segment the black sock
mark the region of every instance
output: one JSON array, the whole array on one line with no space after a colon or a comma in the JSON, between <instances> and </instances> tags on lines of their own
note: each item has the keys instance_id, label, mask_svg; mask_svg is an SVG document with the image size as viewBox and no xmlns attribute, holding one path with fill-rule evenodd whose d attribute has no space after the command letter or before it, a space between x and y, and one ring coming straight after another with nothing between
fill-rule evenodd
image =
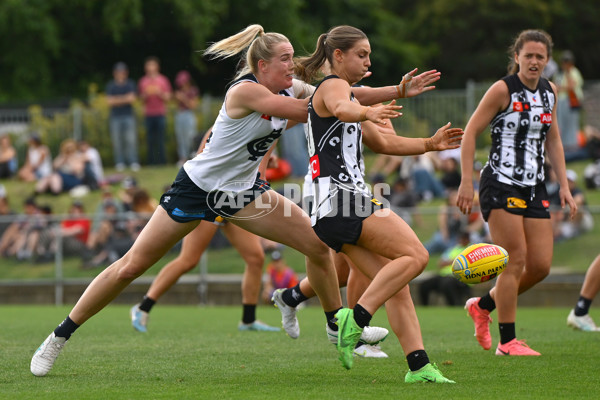
<instances>
[{"instance_id":1,"label":"black sock","mask_svg":"<svg viewBox=\"0 0 600 400\"><path fill-rule=\"evenodd\" d=\"M243 304L243 316L242 321L244 324L248 324L253 323L256 319L256 304Z\"/></svg>"},{"instance_id":2,"label":"black sock","mask_svg":"<svg viewBox=\"0 0 600 400\"><path fill-rule=\"evenodd\" d=\"M156 301L145 295L141 303L140 304L139 309L141 310L149 313L153 306L155 305Z\"/></svg>"},{"instance_id":3,"label":"black sock","mask_svg":"<svg viewBox=\"0 0 600 400\"><path fill-rule=\"evenodd\" d=\"M357 303L353 309L355 321L360 328L365 328L363 327L368 326L372 318L372 315L365 309L359 304Z\"/></svg>"},{"instance_id":4,"label":"black sock","mask_svg":"<svg viewBox=\"0 0 600 400\"><path fill-rule=\"evenodd\" d=\"M417 350L408 354L406 357L409 367L410 371L416 371L420 369L430 362L427 354L425 350Z\"/></svg>"},{"instance_id":5,"label":"black sock","mask_svg":"<svg viewBox=\"0 0 600 400\"><path fill-rule=\"evenodd\" d=\"M67 316L67 318L60 324L58 326L54 331L55 335L58 337L63 337L67 339L68 340L74 332L80 325L78 325L71 320L69 316Z\"/></svg>"},{"instance_id":6,"label":"black sock","mask_svg":"<svg viewBox=\"0 0 600 400\"><path fill-rule=\"evenodd\" d=\"M338 331L338 326L336 325L337 319L335 318L335 314L342 308L332 311L328 311L330 312L325 311L326 318L328 327L334 331Z\"/></svg>"},{"instance_id":7,"label":"black sock","mask_svg":"<svg viewBox=\"0 0 600 400\"><path fill-rule=\"evenodd\" d=\"M479 307L490 312L492 312L496 307L495 301L493 299L490 295L489 291L487 294L481 297L478 303Z\"/></svg>"},{"instance_id":8,"label":"black sock","mask_svg":"<svg viewBox=\"0 0 600 400\"><path fill-rule=\"evenodd\" d=\"M291 307L297 307L299 304L308 299L300 290L300 282L295 287L287 289L282 293L282 299L284 303Z\"/></svg>"},{"instance_id":9,"label":"black sock","mask_svg":"<svg viewBox=\"0 0 600 400\"><path fill-rule=\"evenodd\" d=\"M592 300L586 298L582 296L580 296L576 304L576 308L575 306L574 311L575 316L583 316L587 314L588 314L590 306L591 306Z\"/></svg>"},{"instance_id":10,"label":"black sock","mask_svg":"<svg viewBox=\"0 0 600 400\"><path fill-rule=\"evenodd\" d=\"M515 328L515 324L514 322L512 323L499 323L500 337L500 342L501 344L505 344L516 338Z\"/></svg>"}]
</instances>

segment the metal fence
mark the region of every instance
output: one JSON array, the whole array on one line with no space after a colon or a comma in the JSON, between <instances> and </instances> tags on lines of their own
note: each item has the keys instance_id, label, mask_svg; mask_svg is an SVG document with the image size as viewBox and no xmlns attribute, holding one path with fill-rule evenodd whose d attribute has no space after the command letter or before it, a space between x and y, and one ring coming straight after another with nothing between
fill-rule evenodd
<instances>
[{"instance_id":1,"label":"metal fence","mask_svg":"<svg viewBox=\"0 0 600 400\"><path fill-rule=\"evenodd\" d=\"M424 136L432 134L439 127L450 121L456 126L465 126L469 116L488 87L489 83L468 82L465 89L453 90L438 90L413 98L399 101L404 106L403 117L394 122L395 126L399 133L414 136ZM68 121L62 130L55 130L54 134L62 138L74 137L79 138L86 136L84 120L94 119L100 124L108 125L103 115L96 110L81 106L76 106L71 109L43 109L43 114L49 118L62 118ZM31 117L28 110L20 109L0 109L0 135L4 132L27 132L30 128ZM584 103L585 121L600 128L600 82L586 82L585 91L586 99ZM57 251L54 257L54 277L48 280L55 286L55 302L60 305L63 301L63 289L66 277L63 268L65 260L63 256L60 235L57 240ZM198 112L205 116L203 129L212 121L222 99L205 96ZM205 298L208 269L204 257L199 269L199 290L201 298ZM409 212L430 215L437 213L438 208L421 207ZM595 233L598 233L600 205L589 205L596 221ZM54 222L58 223L67 216L54 216ZM0 217L1 223L15 217ZM590 253L597 252L597 246L590 247Z\"/></svg>"},{"instance_id":2,"label":"metal fence","mask_svg":"<svg viewBox=\"0 0 600 400\"><path fill-rule=\"evenodd\" d=\"M55 251L52 259L41 264L36 264L34 259L18 261L14 259L0 258L0 265L12 265L13 270L19 269L22 273L21 277L16 274L11 275L10 279L0 279L0 286L5 288L10 287L17 288L32 284L54 287L54 303L61 306L64 302L65 285L85 285L91 281L96 273L110 264L110 262L100 265L85 276L73 277L74 263L80 263L81 259L73 255L66 258L63 249L63 238L58 227L62 221L70 217L65 215L54 215L46 217L45 221L53 239ZM590 229L572 238L566 238L555 245L555 261L554 266L563 267L558 270L570 270L569 265L563 265L570 262L569 252L573 249L578 249L578 255L584 262L589 263L598 254L597 239L600 229L600 205L589 205L588 209L593 219L593 225ZM215 282L213 274L221 268L219 256L221 249L210 246L199 262L195 273L188 275L187 280L192 281L197 285L198 301L203 304L208 304L208 287L210 282ZM401 210L401 212L410 214L410 220L417 220L435 230L439 208L431 206L421 206L416 208ZM29 277L32 269L37 268L47 270L52 265L53 273L52 277L40 278L33 279ZM115 220L128 221L137 218L148 218L148 215L134 215L130 213L122 213L111 218ZM24 216L20 215L0 217L0 224L10 223L23 220ZM426 233L422 228L413 227L426 243ZM70 263L70 274L65 271L65 263ZM99 216L88 214L87 219L93 220ZM574 268L580 271L588 264ZM177 246L173 250L174 254L180 250ZM150 277L146 277L144 282L148 284ZM0 298L0 304L6 301Z\"/></svg>"},{"instance_id":3,"label":"metal fence","mask_svg":"<svg viewBox=\"0 0 600 400\"><path fill-rule=\"evenodd\" d=\"M404 105L402 117L393 122L400 135L424 137L432 134L441 126L451 121L454 126L464 127L479 101L492 82L468 81L463 89L442 90L438 89L413 98L399 100L399 104ZM95 146L100 147L109 144L109 136L104 133L108 126L108 114L106 110L86 106L82 103L74 103L70 108L40 108L36 111L46 118L55 122L50 127L41 127L48 130L53 142L58 143L67 138L81 139L85 138ZM15 108L0 108L0 134L7 133L21 134L40 128L32 125L31 108ZM600 81L586 81L584 88L584 121L600 129ZM213 123L223 98L204 95L196 111L200 122L198 129L201 134ZM139 103L136 108L138 117L138 130L143 133L142 112ZM168 108L167 120L172 121L176 108L173 106ZM167 123L167 136L173 135L173 123Z\"/></svg>"}]
</instances>

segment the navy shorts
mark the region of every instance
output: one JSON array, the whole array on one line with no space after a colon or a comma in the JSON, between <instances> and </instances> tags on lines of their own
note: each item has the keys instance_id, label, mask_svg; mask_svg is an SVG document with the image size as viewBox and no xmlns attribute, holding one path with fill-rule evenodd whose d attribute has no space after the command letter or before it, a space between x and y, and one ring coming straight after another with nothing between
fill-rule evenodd
<instances>
[{"instance_id":1,"label":"navy shorts","mask_svg":"<svg viewBox=\"0 0 600 400\"><path fill-rule=\"evenodd\" d=\"M512 214L520 215L526 218L548 219L550 216L549 208L550 206L549 197L546 190L545 184L541 183L535 186L523 187L505 184L497 181L489 168L485 168L482 173L480 181L479 195L481 212L485 221L488 220L491 210L496 209L503 209Z\"/></svg>"},{"instance_id":2,"label":"navy shorts","mask_svg":"<svg viewBox=\"0 0 600 400\"><path fill-rule=\"evenodd\" d=\"M313 227L313 229L319 238L331 248L337 252L339 252L344 244L356 244L362 232L362 222L377 210L384 208L384 205L372 196L368 197L363 194L355 194L340 190L333 199L333 209L327 216L321 217Z\"/></svg>"},{"instance_id":3,"label":"navy shorts","mask_svg":"<svg viewBox=\"0 0 600 400\"><path fill-rule=\"evenodd\" d=\"M222 222L224 218L233 218L236 213L251 203L264 192L271 189L267 182L257 177L252 188L238 192L232 197L230 193L217 190L207 192L199 188L189 177L182 167L178 173L170 189L161 196L160 204L174 221L184 223L196 220L205 220L211 222Z\"/></svg>"},{"instance_id":4,"label":"navy shorts","mask_svg":"<svg viewBox=\"0 0 600 400\"><path fill-rule=\"evenodd\" d=\"M63 191L67 191L77 186L82 184L82 180L80 179L76 176L72 174L64 173L60 171L57 172L60 176L62 180L62 187Z\"/></svg>"}]
</instances>

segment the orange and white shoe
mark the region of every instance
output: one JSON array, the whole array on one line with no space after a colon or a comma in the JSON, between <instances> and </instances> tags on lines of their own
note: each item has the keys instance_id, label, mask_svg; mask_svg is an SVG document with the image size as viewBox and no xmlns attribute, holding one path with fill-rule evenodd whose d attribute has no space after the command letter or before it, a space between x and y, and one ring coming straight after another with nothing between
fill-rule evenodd
<instances>
[{"instance_id":1,"label":"orange and white shoe","mask_svg":"<svg viewBox=\"0 0 600 400\"><path fill-rule=\"evenodd\" d=\"M515 338L507 343L503 344L499 343L497 348L495 354L501 356L540 356L540 353L530 348L524 341L520 341Z\"/></svg>"},{"instance_id":2,"label":"orange and white shoe","mask_svg":"<svg viewBox=\"0 0 600 400\"><path fill-rule=\"evenodd\" d=\"M474 297L467 300L464 308L467 310L469 316L473 319L475 326L475 336L478 342L485 350L490 350L492 342L489 327L492 321L489 311L483 309L478 306L479 297Z\"/></svg>"}]
</instances>

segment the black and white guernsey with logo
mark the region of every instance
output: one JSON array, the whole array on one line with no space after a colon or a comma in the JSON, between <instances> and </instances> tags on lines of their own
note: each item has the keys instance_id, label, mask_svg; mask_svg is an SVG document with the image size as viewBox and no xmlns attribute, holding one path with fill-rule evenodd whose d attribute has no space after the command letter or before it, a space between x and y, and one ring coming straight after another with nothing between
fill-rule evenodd
<instances>
[{"instance_id":1,"label":"black and white guernsey with logo","mask_svg":"<svg viewBox=\"0 0 600 400\"><path fill-rule=\"evenodd\" d=\"M287 126L287 119L275 117L254 112L242 118L236 119L229 117L226 110L226 96L230 89L241 82L258 82L254 74L247 74L232 83L226 95L214 125L209 139L203 151L192 159L186 162L183 167L191 180L201 189L208 192L225 187L230 188L234 186L236 191L243 191L251 188L255 181L261 160L275 140L279 138ZM279 95L294 97L292 88L280 91Z\"/></svg>"},{"instance_id":2,"label":"black and white guernsey with logo","mask_svg":"<svg viewBox=\"0 0 600 400\"><path fill-rule=\"evenodd\" d=\"M520 80L516 74L502 78L509 90L510 102L507 108L495 116L490 124L492 144L486 168L491 168L495 178L501 183L523 187L534 186L544 181L544 143L552 122L552 112L555 102L555 94L547 79L540 78L537 89L533 91L526 87Z\"/></svg>"},{"instance_id":3,"label":"black and white guernsey with logo","mask_svg":"<svg viewBox=\"0 0 600 400\"><path fill-rule=\"evenodd\" d=\"M364 165L362 157L362 128L360 122L345 123L333 116L324 118L318 116L313 107L314 93L308 105L308 120L306 133L308 145L309 159L309 168L312 178L315 201L312 211L311 219L314 226L317 220L327 215L333 208L332 200L339 191L343 190L355 194L360 194L370 198L371 193L364 180ZM333 74L324 79L321 83L329 79L340 79ZM351 95L351 99L353 102L355 96ZM319 85L315 91L319 90Z\"/></svg>"}]
</instances>

